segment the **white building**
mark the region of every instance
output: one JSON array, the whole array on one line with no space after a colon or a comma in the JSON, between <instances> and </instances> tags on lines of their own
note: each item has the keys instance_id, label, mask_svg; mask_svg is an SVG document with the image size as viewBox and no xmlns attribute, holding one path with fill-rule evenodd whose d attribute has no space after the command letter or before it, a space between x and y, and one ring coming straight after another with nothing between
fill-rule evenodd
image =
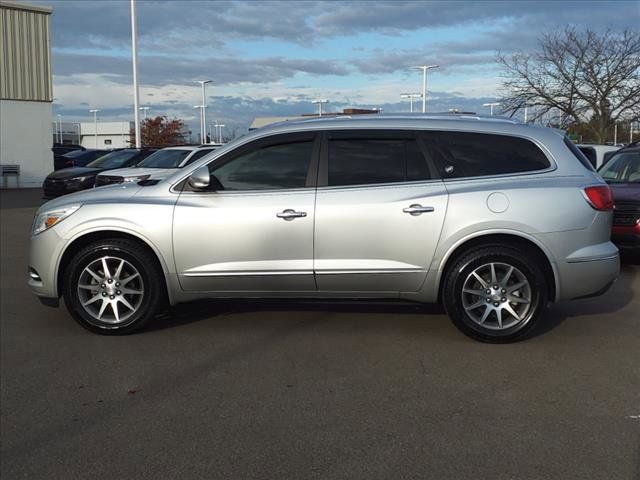
<instances>
[{"instance_id":1,"label":"white building","mask_svg":"<svg viewBox=\"0 0 640 480\"><path fill-rule=\"evenodd\" d=\"M52 86L50 32L50 16L53 8L0 0L0 164L3 177L0 181L0 187L40 187L46 175L53 171L52 134Z\"/></svg>"},{"instance_id":2,"label":"white building","mask_svg":"<svg viewBox=\"0 0 640 480\"><path fill-rule=\"evenodd\" d=\"M92 148L105 149L130 147L130 132L133 128L133 122L124 121L118 122L80 122L80 133L81 145L86 148Z\"/></svg>"}]
</instances>

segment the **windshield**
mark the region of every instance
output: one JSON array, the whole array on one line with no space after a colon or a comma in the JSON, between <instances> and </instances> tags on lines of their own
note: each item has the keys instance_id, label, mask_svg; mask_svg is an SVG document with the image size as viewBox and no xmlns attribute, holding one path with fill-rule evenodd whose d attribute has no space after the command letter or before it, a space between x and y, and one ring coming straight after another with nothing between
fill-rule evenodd
<instances>
[{"instance_id":1,"label":"windshield","mask_svg":"<svg viewBox=\"0 0 640 480\"><path fill-rule=\"evenodd\" d=\"M640 183L640 152L625 152L617 154L613 157L601 168L599 172L603 179L608 183Z\"/></svg>"},{"instance_id":2,"label":"windshield","mask_svg":"<svg viewBox=\"0 0 640 480\"><path fill-rule=\"evenodd\" d=\"M97 150L75 150L65 153L63 156L67 158L73 158L82 156L86 154L89 154L96 151Z\"/></svg>"},{"instance_id":3,"label":"windshield","mask_svg":"<svg viewBox=\"0 0 640 480\"><path fill-rule=\"evenodd\" d=\"M170 149L172 150L160 150L152 154L137 165L137 167L156 168L178 168L182 161L193 151L191 150Z\"/></svg>"},{"instance_id":4,"label":"windshield","mask_svg":"<svg viewBox=\"0 0 640 480\"><path fill-rule=\"evenodd\" d=\"M139 153L135 150L122 150L109 153L87 164L87 167L107 169L113 169L122 167L132 158Z\"/></svg>"}]
</instances>

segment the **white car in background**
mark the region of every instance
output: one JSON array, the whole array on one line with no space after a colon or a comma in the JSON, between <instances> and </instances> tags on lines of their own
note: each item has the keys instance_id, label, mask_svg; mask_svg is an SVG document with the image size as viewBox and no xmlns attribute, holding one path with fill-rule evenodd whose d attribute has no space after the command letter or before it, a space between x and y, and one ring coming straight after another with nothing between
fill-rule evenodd
<instances>
[{"instance_id":1,"label":"white car in background","mask_svg":"<svg viewBox=\"0 0 640 480\"><path fill-rule=\"evenodd\" d=\"M96 177L95 187L106 185L115 184L126 182L138 182L144 180L159 180L164 178L173 173L178 169L188 165L201 158L205 155L215 150L218 146L180 146L176 147L168 147L157 151L147 157L136 166L127 168L111 170L103 172Z\"/></svg>"},{"instance_id":2,"label":"white car in background","mask_svg":"<svg viewBox=\"0 0 640 480\"><path fill-rule=\"evenodd\" d=\"M621 148L620 146L591 144L578 144L577 147L587 158L593 166L597 169L607 162L610 157Z\"/></svg>"}]
</instances>

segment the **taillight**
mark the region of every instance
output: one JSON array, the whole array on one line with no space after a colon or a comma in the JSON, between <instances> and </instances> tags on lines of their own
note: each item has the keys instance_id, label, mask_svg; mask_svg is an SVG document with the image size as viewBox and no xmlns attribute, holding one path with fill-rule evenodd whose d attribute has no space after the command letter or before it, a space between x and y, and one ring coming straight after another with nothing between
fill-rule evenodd
<instances>
[{"instance_id":1,"label":"taillight","mask_svg":"<svg viewBox=\"0 0 640 480\"><path fill-rule=\"evenodd\" d=\"M584 188L585 195L589 203L594 209L603 211L612 210L614 203L611 190L608 185L599 185L597 186L592 186Z\"/></svg>"},{"instance_id":2,"label":"taillight","mask_svg":"<svg viewBox=\"0 0 640 480\"><path fill-rule=\"evenodd\" d=\"M65 162L65 166L68 167L74 167L74 160L68 160Z\"/></svg>"}]
</instances>

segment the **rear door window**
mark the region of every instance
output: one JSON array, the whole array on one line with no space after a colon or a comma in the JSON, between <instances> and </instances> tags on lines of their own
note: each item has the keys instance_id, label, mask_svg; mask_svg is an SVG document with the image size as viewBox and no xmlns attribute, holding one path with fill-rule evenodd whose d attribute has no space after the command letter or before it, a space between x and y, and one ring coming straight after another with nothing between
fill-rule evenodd
<instances>
[{"instance_id":1,"label":"rear door window","mask_svg":"<svg viewBox=\"0 0 640 480\"><path fill-rule=\"evenodd\" d=\"M458 132L430 131L422 133L426 148L438 165L441 175L446 178L460 178L501 175L544 170L552 166L543 151L531 141L523 138L505 135L468 132Z\"/></svg>"},{"instance_id":2,"label":"rear door window","mask_svg":"<svg viewBox=\"0 0 640 480\"><path fill-rule=\"evenodd\" d=\"M356 136L349 138L349 134L340 133L338 138L329 138L328 165L328 175L327 182L329 186L338 186L361 185L425 180L430 178L428 166L414 138L364 138Z\"/></svg>"}]
</instances>

